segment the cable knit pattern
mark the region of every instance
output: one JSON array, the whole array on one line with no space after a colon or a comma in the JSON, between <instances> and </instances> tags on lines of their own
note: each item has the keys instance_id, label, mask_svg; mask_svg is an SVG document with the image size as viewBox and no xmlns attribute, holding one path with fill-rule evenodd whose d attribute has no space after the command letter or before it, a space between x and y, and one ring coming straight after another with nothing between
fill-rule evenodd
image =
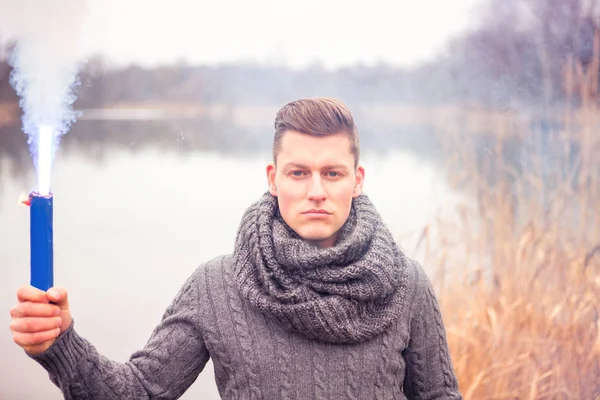
<instances>
[{"instance_id":1,"label":"cable knit pattern","mask_svg":"<svg viewBox=\"0 0 600 400\"><path fill-rule=\"evenodd\" d=\"M290 368L293 363L289 347L289 343L284 335L277 335L276 338L277 347L279 352L278 357L279 365L281 373L281 380L280 395L282 400L292 400L293 396L292 380L292 373Z\"/></svg>"},{"instance_id":2,"label":"cable knit pattern","mask_svg":"<svg viewBox=\"0 0 600 400\"><path fill-rule=\"evenodd\" d=\"M268 208L255 206L244 216L234 253L213 259L198 267L178 292L143 348L134 352L126 363L107 359L71 325L47 351L31 357L44 368L66 399L177 399L192 385L211 357L214 367L214 376L223 400L252 399L279 400L329 399L384 400L431 399L454 400L462 399L449 355L442 318L432 287L421 266L405 257L395 245L366 197L359 197L355 203L339 244L329 250L313 249L297 242Z\"/></svg>"},{"instance_id":3,"label":"cable knit pattern","mask_svg":"<svg viewBox=\"0 0 600 400\"><path fill-rule=\"evenodd\" d=\"M243 297L260 310L278 319L289 329L302 334L310 339L336 343L355 343L371 339L386 330L399 315L403 305L405 289L401 277L406 266L406 261L367 195L362 195L353 200L349 218L341 229L337 244L333 247L323 249L307 243L288 227L279 213L277 198L266 192L263 197L248 209L242 219L235 245L235 274Z\"/></svg>"},{"instance_id":4,"label":"cable knit pattern","mask_svg":"<svg viewBox=\"0 0 600 400\"><path fill-rule=\"evenodd\" d=\"M238 384L235 378L235 371L231 365L230 358L226 352L220 350L219 341L224 337L218 324L213 327L212 324L204 324L204 328L203 330L206 343L215 343L211 351L213 357L220 360L219 364L222 369L233 381L231 385L227 385L225 391L225 398L238 398L240 397ZM212 293L209 276L208 275L208 269L204 269L204 282L206 290L206 293ZM210 304L210 311L212 311L212 317L214 320L218 320L213 296L208 297Z\"/></svg>"},{"instance_id":5,"label":"cable knit pattern","mask_svg":"<svg viewBox=\"0 0 600 400\"><path fill-rule=\"evenodd\" d=\"M348 400L358 400L358 394L360 381L360 377L358 373L358 368L359 358L357 353L358 351L357 347L353 347L348 349L347 364L347 388L346 392Z\"/></svg>"},{"instance_id":6,"label":"cable knit pattern","mask_svg":"<svg viewBox=\"0 0 600 400\"><path fill-rule=\"evenodd\" d=\"M322 346L316 345L313 354L313 358L314 370L313 372L315 384L315 400L328 400L327 387L326 374L326 370L324 364L328 361L323 350Z\"/></svg>"},{"instance_id":7,"label":"cable knit pattern","mask_svg":"<svg viewBox=\"0 0 600 400\"><path fill-rule=\"evenodd\" d=\"M255 370L257 366L254 354L252 340L242 307L241 299L235 292L230 269L224 267L223 271L226 282L226 290L228 298L228 302L235 325L235 331L241 347L246 368L245 371L248 376L250 392L250 399L253 400L262 398L258 384L258 376Z\"/></svg>"},{"instance_id":8,"label":"cable knit pattern","mask_svg":"<svg viewBox=\"0 0 600 400\"><path fill-rule=\"evenodd\" d=\"M377 389L375 398L383 400L384 398L385 388L389 388L391 383L388 379L390 368L390 360L393 356L394 350L392 338L389 331L381 335L381 345L380 356L381 358L377 372L378 376L376 381Z\"/></svg>"},{"instance_id":9,"label":"cable knit pattern","mask_svg":"<svg viewBox=\"0 0 600 400\"><path fill-rule=\"evenodd\" d=\"M462 399L449 355L445 332L438 304L430 282L418 264L414 263L416 275L416 288L413 305L410 313L411 317L410 326L410 338L407 348L402 352L405 358L406 378L404 384L405 395L409 398L422 399ZM436 373L432 373L432 366L435 366Z\"/></svg>"},{"instance_id":10,"label":"cable knit pattern","mask_svg":"<svg viewBox=\"0 0 600 400\"><path fill-rule=\"evenodd\" d=\"M388 330L382 334L381 343L382 343L381 354L381 361L379 371L378 371L381 378L381 384L380 388L392 387L392 395L395 396L397 390L402 390L401 386L396 385L398 368L392 369L392 363L396 360L394 356L401 357L392 350L395 348L395 341L400 339L397 335L393 335L392 331ZM402 314L406 314L408 279L409 281L408 269L403 269L401 276L401 292L400 294L402 307L401 312ZM384 390L378 390L376 399L384 399ZM390 375L391 371L391 380L386 382L386 376ZM405 348L404 343L400 343L401 348ZM414 263L410 259L409 263Z\"/></svg>"},{"instance_id":11,"label":"cable knit pattern","mask_svg":"<svg viewBox=\"0 0 600 400\"><path fill-rule=\"evenodd\" d=\"M427 285L427 297L431 307L434 311L437 335L438 346L440 350L439 352L440 362L444 378L444 386L449 396L452 395L450 388L452 387L453 379L453 373L452 368L449 362L449 356L447 346L445 345L446 337L442 319L438 304L435 298L432 286Z\"/></svg>"}]
</instances>

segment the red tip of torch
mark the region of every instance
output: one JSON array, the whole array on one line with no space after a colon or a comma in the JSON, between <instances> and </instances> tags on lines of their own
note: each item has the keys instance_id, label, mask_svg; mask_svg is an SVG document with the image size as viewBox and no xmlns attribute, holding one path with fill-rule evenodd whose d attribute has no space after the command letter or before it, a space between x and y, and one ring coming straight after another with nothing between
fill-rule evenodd
<instances>
[{"instance_id":1,"label":"red tip of torch","mask_svg":"<svg viewBox=\"0 0 600 400\"><path fill-rule=\"evenodd\" d=\"M22 194L19 200L20 203L25 206L30 206L31 204L31 196L23 195Z\"/></svg>"}]
</instances>

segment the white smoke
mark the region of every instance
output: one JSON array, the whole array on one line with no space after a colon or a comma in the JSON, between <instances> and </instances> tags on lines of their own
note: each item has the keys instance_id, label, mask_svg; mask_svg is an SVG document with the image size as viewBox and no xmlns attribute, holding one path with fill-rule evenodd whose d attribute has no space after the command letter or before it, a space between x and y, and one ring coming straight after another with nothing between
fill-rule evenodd
<instances>
[{"instance_id":1,"label":"white smoke","mask_svg":"<svg viewBox=\"0 0 600 400\"><path fill-rule=\"evenodd\" d=\"M16 45L8 60L13 68L11 83L20 98L20 105L23 111L22 129L29 137L28 141L38 175L38 191L49 192L49 179L51 166L60 136L67 133L77 116L72 107L76 97L74 90L78 83L78 73L83 61L83 30L87 8L85 0L0 0L0 27L3 31L3 36L16 41ZM45 132L51 132L52 140L40 142L40 128ZM45 142L49 143L47 148L39 147Z\"/></svg>"}]
</instances>

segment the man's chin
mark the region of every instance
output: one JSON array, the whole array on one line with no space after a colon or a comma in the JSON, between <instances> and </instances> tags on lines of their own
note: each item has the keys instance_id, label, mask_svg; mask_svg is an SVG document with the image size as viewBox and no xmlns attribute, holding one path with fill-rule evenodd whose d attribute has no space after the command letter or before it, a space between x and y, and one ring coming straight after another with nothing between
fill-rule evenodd
<instances>
[{"instance_id":1,"label":"man's chin","mask_svg":"<svg viewBox=\"0 0 600 400\"><path fill-rule=\"evenodd\" d=\"M318 231L312 230L310 231L300 232L299 235L301 238L309 242L319 245L325 244L332 245L335 240L334 235L335 237L335 232L325 231Z\"/></svg>"}]
</instances>

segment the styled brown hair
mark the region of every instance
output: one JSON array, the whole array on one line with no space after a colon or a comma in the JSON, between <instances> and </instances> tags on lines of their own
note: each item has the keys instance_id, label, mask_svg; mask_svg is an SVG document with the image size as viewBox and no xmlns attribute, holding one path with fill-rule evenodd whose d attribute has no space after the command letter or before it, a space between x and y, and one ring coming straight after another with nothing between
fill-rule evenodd
<instances>
[{"instance_id":1,"label":"styled brown hair","mask_svg":"<svg viewBox=\"0 0 600 400\"><path fill-rule=\"evenodd\" d=\"M345 133L349 137L351 145L350 151L354 155L355 161L355 166L358 165L359 155L359 142L358 131L356 127L350 109L343 103L335 98L313 98L301 99L288 103L279 110L276 116L274 124L275 132L273 144L273 157L274 163L280 149L282 137L286 131L292 130L305 134L315 136L324 136L341 133Z\"/></svg>"}]
</instances>

